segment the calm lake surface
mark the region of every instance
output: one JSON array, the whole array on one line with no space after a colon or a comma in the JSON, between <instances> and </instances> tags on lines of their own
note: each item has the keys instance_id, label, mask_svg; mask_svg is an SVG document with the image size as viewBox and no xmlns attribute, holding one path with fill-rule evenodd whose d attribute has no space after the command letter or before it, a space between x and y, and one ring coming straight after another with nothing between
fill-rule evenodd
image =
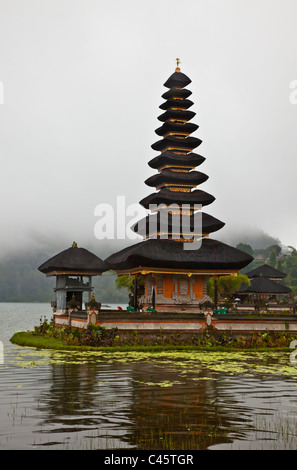
<instances>
[{"instance_id":1,"label":"calm lake surface","mask_svg":"<svg viewBox=\"0 0 297 470\"><path fill-rule=\"evenodd\" d=\"M9 340L15 331L34 329L44 315L51 319L51 310L48 304L0 303L0 337L4 350L4 358L0 366L0 449L106 449L188 450L205 449L295 450L297 446L297 365L291 363L289 352L247 353L182 352L154 353L78 353L43 351L12 345Z\"/></svg>"}]
</instances>

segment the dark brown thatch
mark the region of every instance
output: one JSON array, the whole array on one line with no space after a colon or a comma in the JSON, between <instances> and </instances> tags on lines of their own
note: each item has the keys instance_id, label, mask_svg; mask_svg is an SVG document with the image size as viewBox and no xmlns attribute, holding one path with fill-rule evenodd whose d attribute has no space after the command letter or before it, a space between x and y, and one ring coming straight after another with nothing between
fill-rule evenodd
<instances>
[{"instance_id":1,"label":"dark brown thatch","mask_svg":"<svg viewBox=\"0 0 297 470\"><path fill-rule=\"evenodd\" d=\"M140 201L140 204L148 210L150 205L157 205L164 204L168 206L171 204L187 204L192 206L196 204L200 204L204 206L211 204L215 199L215 197L204 191L200 190L195 190L191 192L179 192L173 191L166 189L162 189L157 193L153 193Z\"/></svg>"},{"instance_id":2,"label":"dark brown thatch","mask_svg":"<svg viewBox=\"0 0 297 470\"><path fill-rule=\"evenodd\" d=\"M155 187L159 186L162 184L171 184L169 183L176 184L188 184L196 186L204 182L208 179L208 175L201 172L196 171L184 172L179 172L173 171L169 169L165 169L155 175L152 176L145 181L148 186Z\"/></svg>"},{"instance_id":3,"label":"dark brown thatch","mask_svg":"<svg viewBox=\"0 0 297 470\"><path fill-rule=\"evenodd\" d=\"M163 125L155 130L155 133L160 136L164 136L166 134L170 132L191 133L192 133L198 129L199 127L198 125L190 122L184 123L179 123L171 121L166 121Z\"/></svg>"},{"instance_id":4,"label":"dark brown thatch","mask_svg":"<svg viewBox=\"0 0 297 470\"><path fill-rule=\"evenodd\" d=\"M155 236L154 228L156 228L156 233L160 232L161 222L160 216L160 212L149 215L132 226L131 229L132 230L140 235L145 237L150 234ZM215 232L219 230L224 227L225 223L214 217L202 211L202 220L202 233L207 234ZM182 221L180 221L181 227L183 231L189 231L186 233L193 233L195 226L194 222L194 218L196 214L186 218L182 226ZM172 223L172 216L168 215L168 234L175 233L174 226L174 222Z\"/></svg>"},{"instance_id":5,"label":"dark brown thatch","mask_svg":"<svg viewBox=\"0 0 297 470\"><path fill-rule=\"evenodd\" d=\"M245 293L250 294L254 293L255 294L269 294L273 295L274 294L283 295L291 293L291 289L279 283L265 277L261 276L262 277L257 277L252 280L250 286L243 285L241 289L237 292L240 294Z\"/></svg>"},{"instance_id":6,"label":"dark brown thatch","mask_svg":"<svg viewBox=\"0 0 297 470\"><path fill-rule=\"evenodd\" d=\"M174 99L169 99L163 103L158 107L161 108L159 109L166 110L173 107L174 108L180 108L187 109L193 105L194 104L191 100L185 99L178 100Z\"/></svg>"},{"instance_id":7,"label":"dark brown thatch","mask_svg":"<svg viewBox=\"0 0 297 470\"><path fill-rule=\"evenodd\" d=\"M169 88L176 87L183 88L190 84L191 82L190 78L185 75L184 73L175 71L167 80L164 84L165 87Z\"/></svg>"},{"instance_id":8,"label":"dark brown thatch","mask_svg":"<svg viewBox=\"0 0 297 470\"><path fill-rule=\"evenodd\" d=\"M165 92L162 96L162 98L167 99L165 100L172 98L172 97L183 98L187 98L193 93L189 90L184 88L178 88L172 87L172 88Z\"/></svg>"},{"instance_id":9,"label":"dark brown thatch","mask_svg":"<svg viewBox=\"0 0 297 470\"><path fill-rule=\"evenodd\" d=\"M251 262L254 259L246 253L216 240L204 238L200 249L184 250L184 243L170 240L150 239L131 246L112 255L105 260L112 270L125 270L140 267L166 268L173 269L200 270L240 270Z\"/></svg>"},{"instance_id":10,"label":"dark brown thatch","mask_svg":"<svg viewBox=\"0 0 297 470\"><path fill-rule=\"evenodd\" d=\"M174 153L173 151L166 151L149 161L148 164L151 168L158 169L166 165L172 165L170 166L179 165L191 166L195 167L198 166L204 162L206 158L201 155L192 152L184 155Z\"/></svg>"},{"instance_id":11,"label":"dark brown thatch","mask_svg":"<svg viewBox=\"0 0 297 470\"><path fill-rule=\"evenodd\" d=\"M162 122L168 121L166 120L171 119L177 119L189 121L190 120L196 115L196 113L192 111L174 110L168 110L156 118Z\"/></svg>"},{"instance_id":12,"label":"dark brown thatch","mask_svg":"<svg viewBox=\"0 0 297 470\"><path fill-rule=\"evenodd\" d=\"M252 270L245 274L250 278L250 279L261 276L271 279L282 279L286 277L286 274L279 270L278 270L267 264L264 264Z\"/></svg>"},{"instance_id":13,"label":"dark brown thatch","mask_svg":"<svg viewBox=\"0 0 297 470\"><path fill-rule=\"evenodd\" d=\"M73 246L54 256L39 266L38 270L44 273L47 273L55 271L72 272L88 273L99 274L109 269L103 260L84 248L78 248L77 246Z\"/></svg>"},{"instance_id":14,"label":"dark brown thatch","mask_svg":"<svg viewBox=\"0 0 297 470\"><path fill-rule=\"evenodd\" d=\"M149 167L161 170L160 174L150 177L145 183L151 186L160 186L164 183L180 185L185 184L199 184L206 180L209 176L196 171L186 172L182 171L199 165L206 159L200 155L190 152L201 144L202 140L183 134L190 134L198 128L197 124L188 123L196 114L188 109L192 105L192 101L185 99L191 94L187 91L182 89L192 81L177 69L164 84L169 90L163 95L168 101L159 107L166 111L159 116L158 120L165 123L155 132L164 138L152 145L152 149L163 152L149 162ZM179 270L217 272L221 270L228 272L238 271L249 264L253 260L252 256L242 251L215 240L204 238L199 249L188 242L188 247L193 246L192 250L186 250L183 242L158 238L150 238L145 241L134 245L114 254L105 260L111 269L118 271L130 271L140 267L149 268ZM211 204L216 198L203 190L182 191L175 191L163 188L163 189L142 199L139 203L147 209L152 209L152 205L158 206L154 210L160 210L161 206L167 207L173 204L180 206L188 205L193 208L197 205L205 206ZM224 223L205 214L202 219L203 233L209 233L223 227ZM137 224L132 228L138 233L145 231L142 235L146 236L149 222L149 217L145 218L143 224ZM190 226L193 225L193 218L190 218ZM175 96L183 100L173 100ZM151 217L160 217L157 213ZM164 169L165 165L171 169ZM172 230L174 234L175 226Z\"/></svg>"},{"instance_id":15,"label":"dark brown thatch","mask_svg":"<svg viewBox=\"0 0 297 470\"><path fill-rule=\"evenodd\" d=\"M190 151L198 147L202 142L202 140L198 138L192 137L188 137L181 139L170 136L166 137L162 138L164 139L158 141L151 145L153 149L158 151L162 151L168 147L172 147L178 150L179 148L186 149Z\"/></svg>"}]
</instances>

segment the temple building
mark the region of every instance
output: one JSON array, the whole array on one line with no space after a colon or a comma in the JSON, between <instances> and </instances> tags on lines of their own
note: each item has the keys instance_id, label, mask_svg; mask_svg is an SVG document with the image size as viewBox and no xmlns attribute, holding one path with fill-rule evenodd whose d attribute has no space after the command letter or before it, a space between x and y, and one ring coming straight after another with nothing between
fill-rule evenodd
<instances>
[{"instance_id":1,"label":"temple building","mask_svg":"<svg viewBox=\"0 0 297 470\"><path fill-rule=\"evenodd\" d=\"M192 82L179 68L179 58L175 71L163 85L168 89L161 97L165 100L160 107L162 113L158 118L162 125L154 132L162 138L151 146L160 154L149 161L149 166L157 172L145 181L147 186L153 187L157 190L141 200L140 204L151 213L132 227L135 232L142 236L144 240L114 254L105 260L109 267L117 272L118 276L126 274L135 276L136 282L134 304L135 308L152 309L159 311L200 311L201 304L207 300L211 300L207 295L207 281L210 276L235 275L253 260L252 256L208 236L222 228L224 223L201 209L213 202L216 198L199 187L208 180L208 175L195 169L204 162L205 157L194 152L202 143L200 139L191 135L199 126L191 121L196 114L190 109L194 103L189 98L192 93L187 87ZM145 287L144 294L137 299L137 279L144 280Z\"/></svg>"},{"instance_id":2,"label":"temple building","mask_svg":"<svg viewBox=\"0 0 297 470\"><path fill-rule=\"evenodd\" d=\"M38 270L48 276L56 276L55 299L52 303L53 310L55 314L63 314L69 310L73 310L82 311L87 303L94 302L92 282L92 277L100 275L108 269L104 261L89 251L84 248L79 248L76 242L73 242L72 246L54 256L39 266Z\"/></svg>"},{"instance_id":3,"label":"temple building","mask_svg":"<svg viewBox=\"0 0 297 470\"><path fill-rule=\"evenodd\" d=\"M243 285L236 295L243 301L253 302L262 300L270 304L279 304L281 299L285 296L292 294L292 290L288 287L280 283L286 276L282 271L278 270L267 264L264 264L246 273L246 275L250 280L250 286Z\"/></svg>"}]
</instances>

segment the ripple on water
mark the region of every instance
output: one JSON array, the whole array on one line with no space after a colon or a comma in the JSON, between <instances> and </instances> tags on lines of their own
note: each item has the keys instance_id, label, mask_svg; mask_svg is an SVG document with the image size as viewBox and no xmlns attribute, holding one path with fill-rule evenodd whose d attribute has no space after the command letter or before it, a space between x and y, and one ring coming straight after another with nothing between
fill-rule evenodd
<instances>
[{"instance_id":1,"label":"ripple on water","mask_svg":"<svg viewBox=\"0 0 297 470\"><path fill-rule=\"evenodd\" d=\"M94 449L142 448L147 449L191 449L202 448L295 449L297 445L296 419L297 411L296 391L297 367L290 363L288 354L280 352L262 353L230 352L226 353L206 352L112 353L39 351L33 348L21 348L8 342L16 326L21 329L23 324L37 324L45 305L32 304L28 306L0 304L0 314L5 317L4 352L4 364L0 364L0 449ZM22 308L26 308L26 320L22 312Z\"/></svg>"}]
</instances>

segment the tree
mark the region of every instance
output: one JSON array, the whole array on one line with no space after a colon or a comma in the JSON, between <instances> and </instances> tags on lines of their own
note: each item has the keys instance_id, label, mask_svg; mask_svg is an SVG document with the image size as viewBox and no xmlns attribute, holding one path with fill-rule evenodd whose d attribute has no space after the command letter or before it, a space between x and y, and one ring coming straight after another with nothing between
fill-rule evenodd
<instances>
[{"instance_id":1,"label":"tree","mask_svg":"<svg viewBox=\"0 0 297 470\"><path fill-rule=\"evenodd\" d=\"M287 276L284 280L284 284L291 288L295 296L296 294L297 296L297 251L295 250L293 251L292 251L291 255L285 258L282 265L283 269L282 269L287 275Z\"/></svg>"},{"instance_id":2,"label":"tree","mask_svg":"<svg viewBox=\"0 0 297 470\"><path fill-rule=\"evenodd\" d=\"M218 296L224 299L227 298L228 301L231 301L234 294L238 291L242 284L250 285L250 281L248 277L242 274L238 274L237 276L220 276L217 281L218 291ZM208 295L214 300L214 277L211 277L208 281L207 287L208 291Z\"/></svg>"},{"instance_id":3,"label":"tree","mask_svg":"<svg viewBox=\"0 0 297 470\"><path fill-rule=\"evenodd\" d=\"M276 244L275 244L273 245L272 245L267 248L266 249L267 255L270 256L273 251L277 257L278 256L279 256L282 250L280 246Z\"/></svg>"},{"instance_id":4,"label":"tree","mask_svg":"<svg viewBox=\"0 0 297 470\"><path fill-rule=\"evenodd\" d=\"M115 282L117 289L120 289L125 288L129 291L133 288L133 284L134 276L128 275L122 275L118 277L117 277L115 281Z\"/></svg>"},{"instance_id":5,"label":"tree","mask_svg":"<svg viewBox=\"0 0 297 470\"><path fill-rule=\"evenodd\" d=\"M129 294L129 304L134 307L134 282L136 278L136 276L132 275L123 275L118 277L117 277L115 282L118 289L126 288L128 290ZM137 279L137 299L144 294L144 279L142 276L138 276Z\"/></svg>"},{"instance_id":6,"label":"tree","mask_svg":"<svg viewBox=\"0 0 297 470\"><path fill-rule=\"evenodd\" d=\"M253 248L248 244L246 244L241 242L237 244L236 247L238 249L245 252L246 253L252 256L254 252Z\"/></svg>"},{"instance_id":7,"label":"tree","mask_svg":"<svg viewBox=\"0 0 297 470\"><path fill-rule=\"evenodd\" d=\"M274 267L276 266L276 255L275 251L271 251L269 258L269 262L273 268Z\"/></svg>"}]
</instances>

